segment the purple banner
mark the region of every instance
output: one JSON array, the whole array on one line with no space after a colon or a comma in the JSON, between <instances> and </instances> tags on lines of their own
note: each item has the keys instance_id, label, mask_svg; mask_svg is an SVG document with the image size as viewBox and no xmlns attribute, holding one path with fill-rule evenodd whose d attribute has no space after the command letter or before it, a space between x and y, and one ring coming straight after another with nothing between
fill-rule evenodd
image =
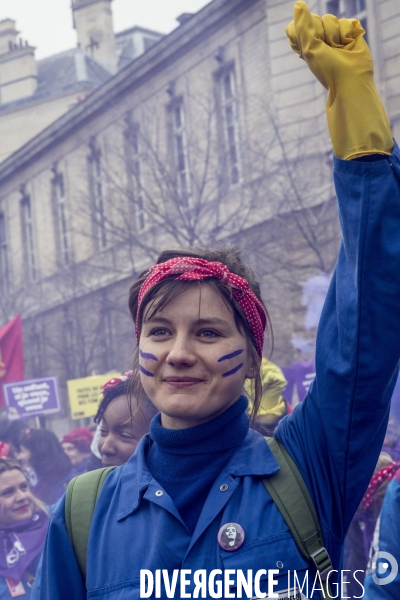
<instances>
[{"instance_id":1,"label":"purple banner","mask_svg":"<svg viewBox=\"0 0 400 600\"><path fill-rule=\"evenodd\" d=\"M293 362L290 368L281 368L287 381L287 385L283 393L284 398L290 403L293 404L293 396L294 388L296 387L299 401L303 400L307 393L311 383L315 377L315 363L314 359Z\"/></svg>"},{"instance_id":2,"label":"purple banner","mask_svg":"<svg viewBox=\"0 0 400 600\"><path fill-rule=\"evenodd\" d=\"M47 415L61 412L61 404L57 377L48 377L5 384L3 386L5 402L10 420Z\"/></svg>"},{"instance_id":3,"label":"purple banner","mask_svg":"<svg viewBox=\"0 0 400 600\"><path fill-rule=\"evenodd\" d=\"M302 401L306 395L311 382L312 382L315 377L315 363L314 359L293 362L291 367L281 367L287 381L287 384L283 393L284 398L290 403L292 404L293 400L293 395L295 386L298 394L299 401ZM395 417L398 423L400 424L400 374L393 392L391 404L391 416Z\"/></svg>"},{"instance_id":4,"label":"purple banner","mask_svg":"<svg viewBox=\"0 0 400 600\"><path fill-rule=\"evenodd\" d=\"M287 384L282 394L285 399L289 404L293 404L293 396L294 388L295 384L294 373L293 369L289 367L280 367L283 373L287 382Z\"/></svg>"}]
</instances>

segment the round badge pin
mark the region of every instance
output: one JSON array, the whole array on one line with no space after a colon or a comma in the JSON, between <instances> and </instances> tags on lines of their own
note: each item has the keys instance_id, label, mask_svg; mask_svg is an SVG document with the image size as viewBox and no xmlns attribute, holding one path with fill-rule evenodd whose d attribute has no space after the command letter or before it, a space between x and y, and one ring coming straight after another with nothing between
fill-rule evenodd
<instances>
[{"instance_id":1,"label":"round badge pin","mask_svg":"<svg viewBox=\"0 0 400 600\"><path fill-rule=\"evenodd\" d=\"M232 523L224 524L219 530L217 538L219 546L224 550L229 552L231 551L235 551L242 546L244 541L245 535L243 528L237 523Z\"/></svg>"}]
</instances>

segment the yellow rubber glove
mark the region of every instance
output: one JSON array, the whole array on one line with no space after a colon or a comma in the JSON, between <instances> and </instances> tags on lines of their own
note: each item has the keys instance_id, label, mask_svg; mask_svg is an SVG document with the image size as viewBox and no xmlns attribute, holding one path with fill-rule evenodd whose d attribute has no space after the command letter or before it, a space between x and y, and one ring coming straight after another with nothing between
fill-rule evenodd
<instances>
[{"instance_id":1,"label":"yellow rubber glove","mask_svg":"<svg viewBox=\"0 0 400 600\"><path fill-rule=\"evenodd\" d=\"M373 74L373 63L368 46L363 37L365 32L358 19L341 19L329 14L322 17L311 14L306 3L298 0L294 6L294 19L286 29L291 48L303 58L314 75L329 92L326 107L328 124L334 152L337 157L348 160L364 155L375 153L390 155L394 145L390 127L386 112L374 83Z\"/></svg>"}]
</instances>

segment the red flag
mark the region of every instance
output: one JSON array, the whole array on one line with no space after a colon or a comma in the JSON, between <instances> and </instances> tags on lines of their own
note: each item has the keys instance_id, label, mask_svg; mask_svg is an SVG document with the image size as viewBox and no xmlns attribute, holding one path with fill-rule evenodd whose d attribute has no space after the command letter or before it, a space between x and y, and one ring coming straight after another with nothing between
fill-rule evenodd
<instances>
[{"instance_id":1,"label":"red flag","mask_svg":"<svg viewBox=\"0 0 400 600\"><path fill-rule=\"evenodd\" d=\"M24 364L23 351L22 322L21 315L17 315L14 319L9 322L0 329L0 407L5 406L2 384L16 381L20 381L24 379Z\"/></svg>"}]
</instances>

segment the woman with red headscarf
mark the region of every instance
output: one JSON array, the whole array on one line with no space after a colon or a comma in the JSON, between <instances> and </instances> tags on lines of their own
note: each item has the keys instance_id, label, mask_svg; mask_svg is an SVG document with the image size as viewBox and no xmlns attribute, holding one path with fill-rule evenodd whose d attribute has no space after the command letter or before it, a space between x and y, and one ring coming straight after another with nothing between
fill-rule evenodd
<instances>
[{"instance_id":1,"label":"woman with red headscarf","mask_svg":"<svg viewBox=\"0 0 400 600\"><path fill-rule=\"evenodd\" d=\"M139 406L130 388L130 384L132 376L132 370L119 377L115 377L109 380L102 388L102 398L94 421L99 424L99 432L98 449L101 455L103 466L119 466L127 462L134 452L140 440L149 430L150 421L158 412L154 405L144 396Z\"/></svg>"},{"instance_id":2,"label":"woman with red headscarf","mask_svg":"<svg viewBox=\"0 0 400 600\"><path fill-rule=\"evenodd\" d=\"M85 472L87 467L87 463L91 452L91 445L93 438L93 434L88 428L77 428L63 436L61 443L63 450L70 460L72 464L71 476L73 477Z\"/></svg>"}]
</instances>

